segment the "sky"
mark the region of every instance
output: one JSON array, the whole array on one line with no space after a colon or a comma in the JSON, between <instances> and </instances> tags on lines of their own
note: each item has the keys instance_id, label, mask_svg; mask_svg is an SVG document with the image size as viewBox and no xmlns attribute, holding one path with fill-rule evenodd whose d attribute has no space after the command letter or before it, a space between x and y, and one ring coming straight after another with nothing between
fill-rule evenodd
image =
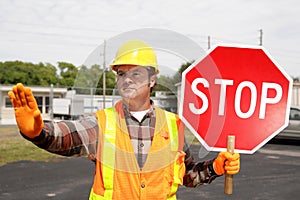
<instances>
[{"instance_id":1,"label":"sky","mask_svg":"<svg viewBox=\"0 0 300 200\"><path fill-rule=\"evenodd\" d=\"M170 74L177 70L181 63L189 59L190 53L195 52L194 44L205 51L208 49L208 37L210 37L210 47L221 44L260 45L260 30L262 30L262 45L284 70L293 77L300 77L300 36L300 2L296 0L191 0L180 1L176 0L153 0L149 1L139 0L129 0L125 1L119 0L0 0L0 62L17 60L36 63L41 62L55 65L59 62L70 62L77 66L88 63L93 55L97 61L97 55L101 54L101 50L105 45L107 58L99 62L110 63L119 40L122 36L131 37L140 34L144 37L151 35L151 42L160 47L165 48L164 43L175 45L186 42L190 44L181 46L183 57L177 56L178 50L174 45L168 50L163 52L169 55L159 56L158 62L164 58L166 62L161 65L166 67L161 70L163 74ZM168 34L161 37L166 29ZM171 36L180 38L170 40ZM95 53L98 48L99 53Z\"/></svg>"}]
</instances>

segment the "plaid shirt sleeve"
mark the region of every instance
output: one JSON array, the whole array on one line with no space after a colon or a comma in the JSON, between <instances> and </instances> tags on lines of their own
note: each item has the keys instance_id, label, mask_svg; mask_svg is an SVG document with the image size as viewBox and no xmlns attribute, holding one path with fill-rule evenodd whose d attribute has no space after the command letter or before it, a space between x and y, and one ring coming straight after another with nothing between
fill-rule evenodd
<instances>
[{"instance_id":1,"label":"plaid shirt sleeve","mask_svg":"<svg viewBox=\"0 0 300 200\"><path fill-rule=\"evenodd\" d=\"M195 162L193 157L190 153L188 146L187 146L185 142L184 149L186 155L185 159L186 173L183 179L183 184L187 187L195 187L199 185L208 184L212 182L215 178L219 176L215 172L213 168L213 163L214 159L202 162Z\"/></svg>"},{"instance_id":2,"label":"plaid shirt sleeve","mask_svg":"<svg viewBox=\"0 0 300 200\"><path fill-rule=\"evenodd\" d=\"M52 121L44 121L44 127L41 133L37 138L31 139L27 138L22 134L25 138L30 140L36 145L41 148L53 153L66 156L80 155L84 155L95 156L96 154L97 143L98 131L98 123L97 118L95 114L86 116L79 120L69 121L60 121L56 122Z\"/></svg>"}]
</instances>

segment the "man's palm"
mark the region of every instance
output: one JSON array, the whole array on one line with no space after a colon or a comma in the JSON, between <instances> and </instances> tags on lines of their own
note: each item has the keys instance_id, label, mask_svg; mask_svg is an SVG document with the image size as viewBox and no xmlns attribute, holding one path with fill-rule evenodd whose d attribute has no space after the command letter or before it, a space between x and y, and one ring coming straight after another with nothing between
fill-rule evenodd
<instances>
[{"instance_id":1,"label":"man's palm","mask_svg":"<svg viewBox=\"0 0 300 200\"><path fill-rule=\"evenodd\" d=\"M8 94L12 104L15 110L15 113L16 121L21 132L30 138L33 138L39 135L42 129L44 124L43 123L42 118L35 99L30 89L30 88L25 87L21 84L20 83L13 87L13 89Z\"/></svg>"}]
</instances>

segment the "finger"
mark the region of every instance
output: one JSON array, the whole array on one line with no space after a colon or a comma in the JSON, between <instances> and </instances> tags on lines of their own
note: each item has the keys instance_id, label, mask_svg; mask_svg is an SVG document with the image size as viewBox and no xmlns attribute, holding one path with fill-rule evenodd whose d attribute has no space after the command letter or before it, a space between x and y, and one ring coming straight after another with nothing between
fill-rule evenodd
<instances>
[{"instance_id":1,"label":"finger","mask_svg":"<svg viewBox=\"0 0 300 200\"><path fill-rule=\"evenodd\" d=\"M237 153L232 154L228 152L225 152L223 155L226 161L227 160L231 161L235 160L239 160L240 156L240 155L241 154Z\"/></svg>"},{"instance_id":2,"label":"finger","mask_svg":"<svg viewBox=\"0 0 300 200\"><path fill-rule=\"evenodd\" d=\"M14 96L14 92L10 91L9 90L8 95L9 97L13 107L16 108L20 106L17 102L16 99L15 94Z\"/></svg>"},{"instance_id":3,"label":"finger","mask_svg":"<svg viewBox=\"0 0 300 200\"><path fill-rule=\"evenodd\" d=\"M230 167L226 166L225 169L227 174L237 174L238 173L240 168L238 166L232 167Z\"/></svg>"},{"instance_id":4,"label":"finger","mask_svg":"<svg viewBox=\"0 0 300 200\"><path fill-rule=\"evenodd\" d=\"M229 171L226 171L226 175L227 174L233 175L238 173L240 171L238 170L233 170Z\"/></svg>"},{"instance_id":5,"label":"finger","mask_svg":"<svg viewBox=\"0 0 300 200\"><path fill-rule=\"evenodd\" d=\"M239 165L235 165L233 166L225 166L225 170L228 171L234 171L239 169Z\"/></svg>"},{"instance_id":6,"label":"finger","mask_svg":"<svg viewBox=\"0 0 300 200\"><path fill-rule=\"evenodd\" d=\"M233 160L239 160L240 158L240 154L238 153L234 153L232 159Z\"/></svg>"},{"instance_id":7,"label":"finger","mask_svg":"<svg viewBox=\"0 0 300 200\"><path fill-rule=\"evenodd\" d=\"M17 90L21 104L21 106L25 106L27 105L27 101L25 95L25 89L23 85L24 84L18 83L17 86Z\"/></svg>"},{"instance_id":8,"label":"finger","mask_svg":"<svg viewBox=\"0 0 300 200\"><path fill-rule=\"evenodd\" d=\"M238 166L239 164L239 160L234 160L236 161L227 161L225 162L225 166Z\"/></svg>"},{"instance_id":9,"label":"finger","mask_svg":"<svg viewBox=\"0 0 300 200\"><path fill-rule=\"evenodd\" d=\"M219 156L222 160L226 160L228 156L228 153L230 156L230 153L228 152L221 152L218 154L218 158Z\"/></svg>"},{"instance_id":10,"label":"finger","mask_svg":"<svg viewBox=\"0 0 300 200\"><path fill-rule=\"evenodd\" d=\"M16 102L20 107L21 105L21 104L18 92L17 86L13 86L12 90L14 94Z\"/></svg>"},{"instance_id":11,"label":"finger","mask_svg":"<svg viewBox=\"0 0 300 200\"><path fill-rule=\"evenodd\" d=\"M225 167L224 167L226 171L226 173L230 174L234 174L238 173L240 168L240 164L239 160L235 160L237 161L226 161L225 163Z\"/></svg>"},{"instance_id":12,"label":"finger","mask_svg":"<svg viewBox=\"0 0 300 200\"><path fill-rule=\"evenodd\" d=\"M223 160L231 160L233 156L231 153L227 152L222 152L221 156L222 155Z\"/></svg>"},{"instance_id":13,"label":"finger","mask_svg":"<svg viewBox=\"0 0 300 200\"><path fill-rule=\"evenodd\" d=\"M38 107L36 100L33 95L31 89L27 87L26 86L24 91L25 95L29 108L33 109L37 109Z\"/></svg>"}]
</instances>

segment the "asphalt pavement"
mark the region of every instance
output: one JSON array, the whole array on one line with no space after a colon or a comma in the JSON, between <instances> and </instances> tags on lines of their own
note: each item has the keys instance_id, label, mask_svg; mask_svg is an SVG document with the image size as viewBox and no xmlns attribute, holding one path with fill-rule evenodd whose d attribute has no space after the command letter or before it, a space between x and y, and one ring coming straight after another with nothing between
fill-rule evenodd
<instances>
[{"instance_id":1,"label":"asphalt pavement","mask_svg":"<svg viewBox=\"0 0 300 200\"><path fill-rule=\"evenodd\" d=\"M177 195L179 200L206 199L211 199L215 200L219 199L242 200L247 199L266 200L286 200L284 199L294 200L299 199L300 179L300 146L295 144L291 145L287 144L268 144L253 155L241 155L241 169L239 174L234 176L233 195L228 195L224 194L224 177L220 177L210 184L200 186L196 188L189 188L181 187ZM21 161L10 163L4 166L0 167L0 199L11 200L75 200L88 199L91 186L93 181L94 169L94 164L86 158L67 158L52 162L43 162ZM217 153L199 152L200 146L194 144L191 148L195 157L206 155L202 160L208 159L214 157Z\"/></svg>"}]
</instances>

